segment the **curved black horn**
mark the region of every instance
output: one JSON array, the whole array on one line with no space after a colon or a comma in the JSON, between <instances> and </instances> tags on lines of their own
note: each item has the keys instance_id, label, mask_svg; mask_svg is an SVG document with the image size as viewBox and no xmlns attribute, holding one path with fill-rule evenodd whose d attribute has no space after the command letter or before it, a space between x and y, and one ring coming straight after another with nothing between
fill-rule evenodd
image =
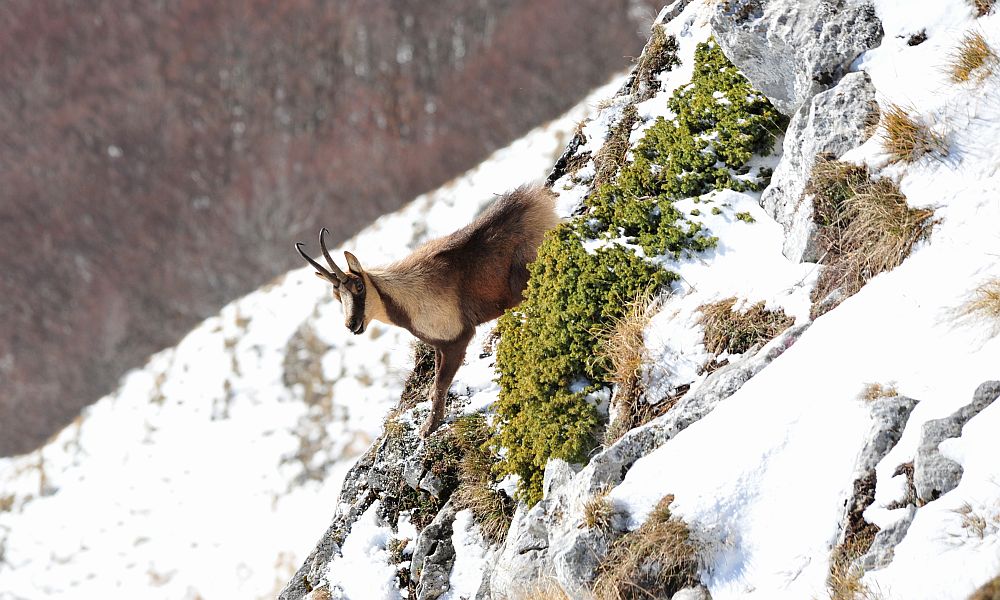
<instances>
[{"instance_id":1,"label":"curved black horn","mask_svg":"<svg viewBox=\"0 0 1000 600\"><path fill-rule=\"evenodd\" d=\"M332 282L339 283L339 279L307 254L303 249L304 244L300 242L295 243L295 248L303 258L321 274Z\"/></svg>"},{"instance_id":2,"label":"curved black horn","mask_svg":"<svg viewBox=\"0 0 1000 600\"><path fill-rule=\"evenodd\" d=\"M337 278L342 282L347 281L348 277L336 264L332 258L325 244L325 235L330 233L326 227L321 229L319 239L321 250L331 269Z\"/></svg>"}]
</instances>

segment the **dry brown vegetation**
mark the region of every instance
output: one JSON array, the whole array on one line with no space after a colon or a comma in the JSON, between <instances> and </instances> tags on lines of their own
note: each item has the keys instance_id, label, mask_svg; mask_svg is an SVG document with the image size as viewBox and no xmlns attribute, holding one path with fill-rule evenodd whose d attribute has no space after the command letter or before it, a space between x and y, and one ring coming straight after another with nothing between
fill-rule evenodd
<instances>
[{"instance_id":1,"label":"dry brown vegetation","mask_svg":"<svg viewBox=\"0 0 1000 600\"><path fill-rule=\"evenodd\" d=\"M571 600L570 598L555 581L544 580L533 583L520 593L516 595L517 600Z\"/></svg>"},{"instance_id":2,"label":"dry brown vegetation","mask_svg":"<svg viewBox=\"0 0 1000 600\"><path fill-rule=\"evenodd\" d=\"M851 537L843 544L834 549L830 564L830 570L827 580L827 585L831 600L876 600L880 597L861 581L864 574L863 570L853 565L853 561L867 552L874 538L874 533L866 530L862 535Z\"/></svg>"},{"instance_id":3,"label":"dry brown vegetation","mask_svg":"<svg viewBox=\"0 0 1000 600\"><path fill-rule=\"evenodd\" d=\"M763 301L741 311L733 310L737 302L737 298L733 297L715 303L702 305L698 309L702 314L699 321L704 330L704 343L707 350L717 355L722 353L739 354L746 352L756 345L768 342L793 324L794 320L782 311L766 310Z\"/></svg>"},{"instance_id":4,"label":"dry brown vegetation","mask_svg":"<svg viewBox=\"0 0 1000 600\"><path fill-rule=\"evenodd\" d=\"M985 584L974 593L968 600L1000 600L1000 576L998 576Z\"/></svg>"},{"instance_id":5,"label":"dry brown vegetation","mask_svg":"<svg viewBox=\"0 0 1000 600\"><path fill-rule=\"evenodd\" d=\"M644 524L634 531L626 534L613 543L609 552L599 566L593 594L600 600L645 600L651 598L668 598L681 589L697 584L701 549L692 536L689 527L681 520L672 516L669 507L674 497L668 494L658 505Z\"/></svg>"},{"instance_id":6,"label":"dry brown vegetation","mask_svg":"<svg viewBox=\"0 0 1000 600\"><path fill-rule=\"evenodd\" d=\"M893 162L913 162L926 154L934 152L941 154L946 153L946 148L943 138L913 116L910 111L897 105L889 105L883 113L881 135L883 147Z\"/></svg>"},{"instance_id":7,"label":"dry brown vegetation","mask_svg":"<svg viewBox=\"0 0 1000 600\"><path fill-rule=\"evenodd\" d=\"M480 415L474 415L457 420L454 427L461 454L458 466L458 485L451 498L457 509L469 509L475 521L479 526L484 538L493 545L503 542L512 521L515 506L512 500L502 491L496 489L492 471L494 460L488 448L490 433L484 418Z\"/></svg>"},{"instance_id":8,"label":"dry brown vegetation","mask_svg":"<svg viewBox=\"0 0 1000 600\"><path fill-rule=\"evenodd\" d=\"M610 532L614 513L614 505L608 497L609 489L604 489L597 492L584 504L583 515L585 526L590 529L597 529Z\"/></svg>"},{"instance_id":9,"label":"dry brown vegetation","mask_svg":"<svg viewBox=\"0 0 1000 600\"><path fill-rule=\"evenodd\" d=\"M659 73L671 69L680 63L677 56L678 46L675 37L666 33L662 25L654 25L647 45L636 64L631 92L638 94L636 101L643 101L653 96L659 89L659 85L655 78Z\"/></svg>"},{"instance_id":10,"label":"dry brown vegetation","mask_svg":"<svg viewBox=\"0 0 1000 600\"><path fill-rule=\"evenodd\" d=\"M867 383L858 397L862 399L871 402L881 398L891 398L899 395L894 383L880 384L882 383Z\"/></svg>"},{"instance_id":11,"label":"dry brown vegetation","mask_svg":"<svg viewBox=\"0 0 1000 600\"><path fill-rule=\"evenodd\" d=\"M964 503L963 505L954 511L960 518L961 527L965 531L967 536L982 540L988 535L997 532L1000 528L1000 505L991 513L985 510L978 510L968 503Z\"/></svg>"},{"instance_id":12,"label":"dry brown vegetation","mask_svg":"<svg viewBox=\"0 0 1000 600\"><path fill-rule=\"evenodd\" d=\"M595 172L593 183L595 188L603 184L611 182L620 169L624 166L629 148L629 140L632 129L638 120L638 112L634 104L628 104L623 110L618 122L612 128L607 139L601 149L594 158Z\"/></svg>"},{"instance_id":13,"label":"dry brown vegetation","mask_svg":"<svg viewBox=\"0 0 1000 600\"><path fill-rule=\"evenodd\" d=\"M598 359L609 362L611 380L617 387L613 401L616 417L606 431L605 444L613 443L628 431L649 419L650 405L643 399L642 366L647 357L643 333L650 320L661 305L660 301L646 292L633 298L623 316L612 321L598 334L601 341L598 351Z\"/></svg>"},{"instance_id":14,"label":"dry brown vegetation","mask_svg":"<svg viewBox=\"0 0 1000 600\"><path fill-rule=\"evenodd\" d=\"M997 55L985 38L980 32L971 32L965 36L955 52L950 58L949 65L949 74L954 82L966 82L971 80L980 81L994 74L997 64Z\"/></svg>"},{"instance_id":15,"label":"dry brown vegetation","mask_svg":"<svg viewBox=\"0 0 1000 600\"><path fill-rule=\"evenodd\" d=\"M958 318L970 320L983 323L988 326L991 336L1000 335L1000 279L992 279L983 283L973 290L970 296L957 311Z\"/></svg>"},{"instance_id":16,"label":"dry brown vegetation","mask_svg":"<svg viewBox=\"0 0 1000 600\"><path fill-rule=\"evenodd\" d=\"M975 6L978 16L984 16L991 12L996 0L972 0L974 6Z\"/></svg>"},{"instance_id":17,"label":"dry brown vegetation","mask_svg":"<svg viewBox=\"0 0 1000 600\"><path fill-rule=\"evenodd\" d=\"M813 196L814 218L818 228L818 245L823 257L821 261L825 266L812 293L814 318L830 310L846 298L860 290L869 279L902 263L917 242L929 235L933 224L931 210L910 208L896 184L888 179L873 179L866 168L825 158L817 159L806 191ZM840 296L830 296L838 291Z\"/></svg>"}]
</instances>

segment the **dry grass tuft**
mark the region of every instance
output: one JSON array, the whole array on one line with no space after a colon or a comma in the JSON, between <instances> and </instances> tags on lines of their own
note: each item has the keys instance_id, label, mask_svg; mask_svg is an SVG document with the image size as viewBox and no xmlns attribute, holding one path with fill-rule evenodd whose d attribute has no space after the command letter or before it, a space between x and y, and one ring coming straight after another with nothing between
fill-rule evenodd
<instances>
[{"instance_id":1,"label":"dry grass tuft","mask_svg":"<svg viewBox=\"0 0 1000 600\"><path fill-rule=\"evenodd\" d=\"M868 280L878 274L895 268L907 257L916 243L929 235L933 224L931 210L910 208L896 184L887 179L872 179L866 167L822 158L816 161L806 192L813 195L814 219L818 227L817 243L823 255L822 263L826 265L812 294L813 304L812 317L818 317L861 289ZM839 291L839 297L830 296Z\"/></svg>"},{"instance_id":2,"label":"dry grass tuft","mask_svg":"<svg viewBox=\"0 0 1000 600\"><path fill-rule=\"evenodd\" d=\"M893 382L884 385L880 383L867 383L858 397L862 399L871 402L881 398L890 398L900 395Z\"/></svg>"},{"instance_id":3,"label":"dry grass tuft","mask_svg":"<svg viewBox=\"0 0 1000 600\"><path fill-rule=\"evenodd\" d=\"M597 529L606 532L612 530L612 519L615 512L614 505L608 497L610 489L606 488L597 492L585 503L583 512L584 522L585 526L590 529Z\"/></svg>"},{"instance_id":4,"label":"dry grass tuft","mask_svg":"<svg viewBox=\"0 0 1000 600\"><path fill-rule=\"evenodd\" d=\"M649 598L669 598L679 590L698 583L699 555L701 549L693 539L687 525L670 514L669 505L674 497L668 496L663 499L644 524L636 530L625 535L614 542L608 554L599 566L594 593L599 600L645 600Z\"/></svg>"},{"instance_id":5,"label":"dry grass tuft","mask_svg":"<svg viewBox=\"0 0 1000 600\"><path fill-rule=\"evenodd\" d=\"M516 595L517 600L572 600L555 581L545 580L533 583L523 591Z\"/></svg>"},{"instance_id":6,"label":"dry grass tuft","mask_svg":"<svg viewBox=\"0 0 1000 600\"><path fill-rule=\"evenodd\" d=\"M985 584L974 593L968 600L1000 600L1000 574L997 577Z\"/></svg>"},{"instance_id":7,"label":"dry grass tuft","mask_svg":"<svg viewBox=\"0 0 1000 600\"><path fill-rule=\"evenodd\" d=\"M614 398L615 418L606 431L604 444L609 445L633 428L647 421L652 415L650 405L643 400L642 368L647 356L643 334L650 320L662 304L659 298L654 298L648 290L630 301L624 315L614 320L597 335L601 342L598 351L598 358L610 364L610 379L617 387Z\"/></svg>"},{"instance_id":8,"label":"dry grass tuft","mask_svg":"<svg viewBox=\"0 0 1000 600\"><path fill-rule=\"evenodd\" d=\"M883 112L881 135L884 150L888 153L893 162L902 162L911 163L928 153L935 152L942 154L946 154L946 147L942 137L930 129L927 125L916 120L909 111L897 105L891 105Z\"/></svg>"},{"instance_id":9,"label":"dry grass tuft","mask_svg":"<svg viewBox=\"0 0 1000 600\"><path fill-rule=\"evenodd\" d=\"M715 303L702 305L698 309L702 314L698 322L704 327L704 343L707 350L717 355L726 352L733 354L742 354L756 345L768 342L793 324L794 320L782 311L772 311L765 309L763 302L758 303L743 311L733 311L737 299L733 297Z\"/></svg>"},{"instance_id":10,"label":"dry grass tuft","mask_svg":"<svg viewBox=\"0 0 1000 600\"><path fill-rule=\"evenodd\" d=\"M956 52L950 57L949 68L949 73L953 81L958 83L970 81L976 73L975 81L981 81L993 74L996 71L998 56L980 32L970 32L961 42Z\"/></svg>"},{"instance_id":11,"label":"dry grass tuft","mask_svg":"<svg viewBox=\"0 0 1000 600\"><path fill-rule=\"evenodd\" d=\"M962 528L970 538L976 538L981 540L988 536L997 533L1000 528L1000 511L989 514L974 508L970 503L965 503L954 511L960 518Z\"/></svg>"},{"instance_id":12,"label":"dry grass tuft","mask_svg":"<svg viewBox=\"0 0 1000 600\"><path fill-rule=\"evenodd\" d=\"M642 366L647 356L644 338L644 332L652 317L660 307L661 301L653 298L650 292L646 291L638 295L630 301L624 314L620 317L611 321L608 326L599 333L598 337L602 342L598 350L598 357L611 365L610 380L621 388L629 390L629 395L640 394Z\"/></svg>"},{"instance_id":13,"label":"dry grass tuft","mask_svg":"<svg viewBox=\"0 0 1000 600\"><path fill-rule=\"evenodd\" d=\"M1000 335L1000 279L992 279L983 283L973 290L969 298L957 311L957 317L985 323L989 325L991 337Z\"/></svg>"},{"instance_id":14,"label":"dry grass tuft","mask_svg":"<svg viewBox=\"0 0 1000 600\"><path fill-rule=\"evenodd\" d=\"M853 565L853 561L867 552L874 538L874 533L866 529L861 534L853 536L835 549L831 558L829 574L827 580L827 585L831 600L876 600L880 597L861 581L864 574L863 570Z\"/></svg>"},{"instance_id":15,"label":"dry grass tuft","mask_svg":"<svg viewBox=\"0 0 1000 600\"><path fill-rule=\"evenodd\" d=\"M503 543L512 521L515 507L513 500L504 492L495 488L492 469L494 461L488 447L490 440L490 433L484 418L478 414L455 421L455 436L463 453L458 466L458 485L451 499L458 509L469 509L484 538L493 545Z\"/></svg>"},{"instance_id":16,"label":"dry grass tuft","mask_svg":"<svg viewBox=\"0 0 1000 600\"><path fill-rule=\"evenodd\" d=\"M977 16L984 16L990 13L994 5L996 0L972 0L977 12Z\"/></svg>"},{"instance_id":17,"label":"dry grass tuft","mask_svg":"<svg viewBox=\"0 0 1000 600\"><path fill-rule=\"evenodd\" d=\"M606 183L610 183L625 164L629 147L629 140L632 129L639 119L638 111L634 104L630 104L623 108L620 118L612 128L603 146L594 158L595 172L593 183L595 188Z\"/></svg>"},{"instance_id":18,"label":"dry grass tuft","mask_svg":"<svg viewBox=\"0 0 1000 600\"><path fill-rule=\"evenodd\" d=\"M662 25L654 25L652 29L650 39L637 62L630 92L638 95L636 101L643 101L652 97L659 89L659 84L656 80L656 76L660 73L671 69L681 63L677 57L678 45L675 37L667 34Z\"/></svg>"}]
</instances>

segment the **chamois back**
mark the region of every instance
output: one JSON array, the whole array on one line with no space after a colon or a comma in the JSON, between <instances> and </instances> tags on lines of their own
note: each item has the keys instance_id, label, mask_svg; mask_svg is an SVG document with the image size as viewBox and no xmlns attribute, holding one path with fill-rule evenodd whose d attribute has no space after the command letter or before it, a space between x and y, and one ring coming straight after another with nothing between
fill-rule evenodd
<instances>
[{"instance_id":1,"label":"chamois back","mask_svg":"<svg viewBox=\"0 0 1000 600\"><path fill-rule=\"evenodd\" d=\"M528 277L527 265L534 259L544 234L560 221L554 210L554 195L546 188L522 186L501 196L482 212L473 222L449 235L426 243L407 257L371 274L380 287L384 288L394 305L387 308L397 324L401 318L408 322L419 336L430 339L447 340L461 331L498 317L505 310L520 303Z\"/></svg>"}]
</instances>

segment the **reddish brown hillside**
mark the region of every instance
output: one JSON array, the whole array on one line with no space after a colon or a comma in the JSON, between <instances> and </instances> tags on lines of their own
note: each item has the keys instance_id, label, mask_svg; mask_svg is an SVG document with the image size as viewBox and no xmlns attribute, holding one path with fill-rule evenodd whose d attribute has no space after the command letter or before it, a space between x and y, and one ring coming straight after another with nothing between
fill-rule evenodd
<instances>
[{"instance_id":1,"label":"reddish brown hillside","mask_svg":"<svg viewBox=\"0 0 1000 600\"><path fill-rule=\"evenodd\" d=\"M8 0L0 8L0 455L29 451L114 385L118 377L226 303L299 263L290 242L313 237L320 223L329 226L339 240L420 192L435 187L540 122L559 113L637 54L658 2L647 0L344 0L333 2L314 0L98 0L82 3L59 0Z\"/></svg>"}]
</instances>

